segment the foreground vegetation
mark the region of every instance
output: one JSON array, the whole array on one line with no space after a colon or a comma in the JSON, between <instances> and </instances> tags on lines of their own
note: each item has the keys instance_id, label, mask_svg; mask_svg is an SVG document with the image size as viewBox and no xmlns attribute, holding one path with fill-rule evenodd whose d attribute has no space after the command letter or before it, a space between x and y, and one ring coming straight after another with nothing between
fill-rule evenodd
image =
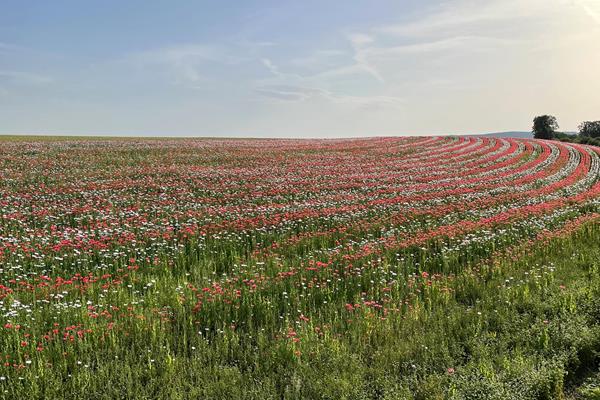
<instances>
[{"instance_id":1,"label":"foreground vegetation","mask_svg":"<svg viewBox=\"0 0 600 400\"><path fill-rule=\"evenodd\" d=\"M588 147L490 138L410 138L331 142L223 141L127 141L6 143L3 148L1 281L0 394L6 398L175 399L201 398L244 399L521 399L598 398L600 349L600 218L598 154Z\"/></svg>"},{"instance_id":2,"label":"foreground vegetation","mask_svg":"<svg viewBox=\"0 0 600 400\"><path fill-rule=\"evenodd\" d=\"M597 399L599 393L600 325L600 225L593 220L572 232L532 247L526 246L470 265L451 278L416 277L417 294L405 312L383 316L371 310L358 309L345 316L331 315L326 321L329 328L322 332L309 322L298 329L299 342L293 344L288 340L274 340L258 330L249 335L228 331L211 339L198 335L195 326L187 321L180 306L174 309L176 318L167 326L158 324L148 329L133 322L126 336L112 336L107 339L110 345L99 348L81 343L76 350L84 361L73 365L63 364L50 369L41 366L23 373L23 378L3 383L6 398L149 398L185 399L190 398L263 398L440 399L551 399L570 398Z\"/></svg>"}]
</instances>

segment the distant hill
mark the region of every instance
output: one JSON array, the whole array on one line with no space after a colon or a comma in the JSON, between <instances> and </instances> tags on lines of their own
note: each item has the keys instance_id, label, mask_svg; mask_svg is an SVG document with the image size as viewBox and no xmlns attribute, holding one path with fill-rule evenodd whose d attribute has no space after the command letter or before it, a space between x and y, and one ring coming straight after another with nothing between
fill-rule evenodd
<instances>
[{"instance_id":1,"label":"distant hill","mask_svg":"<svg viewBox=\"0 0 600 400\"><path fill-rule=\"evenodd\" d=\"M500 132L490 133L482 135L483 136L488 136L498 138L529 138L529 139L533 138L532 132L524 131L509 131L505 132Z\"/></svg>"},{"instance_id":2,"label":"distant hill","mask_svg":"<svg viewBox=\"0 0 600 400\"><path fill-rule=\"evenodd\" d=\"M485 136L499 138L520 138L529 139L533 138L532 132L528 131L508 131L504 132L500 132L490 133L478 135L479 136ZM566 134L571 135L577 134L577 132L568 131L566 132L561 132Z\"/></svg>"}]
</instances>

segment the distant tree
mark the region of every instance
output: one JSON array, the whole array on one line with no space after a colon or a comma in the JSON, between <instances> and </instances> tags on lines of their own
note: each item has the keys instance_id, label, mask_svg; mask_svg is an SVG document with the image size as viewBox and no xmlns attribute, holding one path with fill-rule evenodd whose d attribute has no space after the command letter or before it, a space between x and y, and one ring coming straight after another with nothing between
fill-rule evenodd
<instances>
[{"instance_id":1,"label":"distant tree","mask_svg":"<svg viewBox=\"0 0 600 400\"><path fill-rule=\"evenodd\" d=\"M557 121L555 117L550 115L542 115L534 118L532 131L535 139L553 139L554 133L559 127Z\"/></svg>"},{"instance_id":2,"label":"distant tree","mask_svg":"<svg viewBox=\"0 0 600 400\"><path fill-rule=\"evenodd\" d=\"M579 125L579 134L584 137L599 138L600 136L600 121L585 121Z\"/></svg>"},{"instance_id":3,"label":"distant tree","mask_svg":"<svg viewBox=\"0 0 600 400\"><path fill-rule=\"evenodd\" d=\"M578 135L561 132L554 132L553 140L557 140L563 142L576 142L581 139Z\"/></svg>"}]
</instances>

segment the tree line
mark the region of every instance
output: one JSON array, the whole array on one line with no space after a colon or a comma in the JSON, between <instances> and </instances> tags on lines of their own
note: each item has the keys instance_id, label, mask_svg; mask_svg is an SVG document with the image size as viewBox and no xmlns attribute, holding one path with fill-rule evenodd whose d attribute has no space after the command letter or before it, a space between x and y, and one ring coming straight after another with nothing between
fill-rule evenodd
<instances>
[{"instance_id":1,"label":"tree line","mask_svg":"<svg viewBox=\"0 0 600 400\"><path fill-rule=\"evenodd\" d=\"M600 146L600 121L583 121L578 127L579 132L575 134L571 134L558 131L559 127L556 117L548 115L534 117L532 130L534 138L538 139L555 140L566 142L580 143Z\"/></svg>"}]
</instances>

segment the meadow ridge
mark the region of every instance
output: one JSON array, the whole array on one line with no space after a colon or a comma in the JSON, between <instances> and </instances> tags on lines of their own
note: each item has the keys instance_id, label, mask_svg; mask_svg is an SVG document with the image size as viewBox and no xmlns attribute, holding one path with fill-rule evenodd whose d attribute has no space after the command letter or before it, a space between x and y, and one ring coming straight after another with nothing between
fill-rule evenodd
<instances>
[{"instance_id":1,"label":"meadow ridge","mask_svg":"<svg viewBox=\"0 0 600 400\"><path fill-rule=\"evenodd\" d=\"M6 138L0 147L0 398L32 398L155 398L500 399L595 398L600 344L600 147L552 141L468 136L394 137L337 140L197 139Z\"/></svg>"}]
</instances>

